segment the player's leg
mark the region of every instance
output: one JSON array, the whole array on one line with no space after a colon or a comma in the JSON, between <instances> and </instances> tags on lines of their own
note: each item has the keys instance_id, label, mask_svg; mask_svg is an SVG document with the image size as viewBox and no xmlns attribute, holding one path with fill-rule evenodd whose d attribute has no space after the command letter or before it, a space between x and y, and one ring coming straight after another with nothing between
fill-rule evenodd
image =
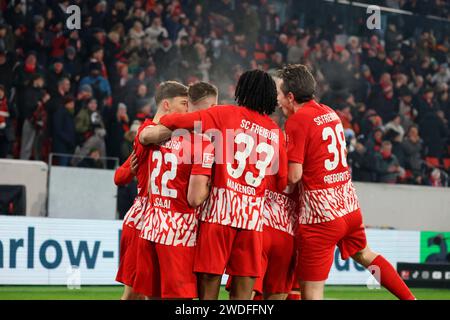
<instances>
[{"instance_id":1,"label":"player's leg","mask_svg":"<svg viewBox=\"0 0 450 320\"><path fill-rule=\"evenodd\" d=\"M415 300L414 296L410 290L398 274L394 267L383 256L378 254L373 251L368 247L367 247L352 256L353 259L365 267L372 271L375 268L379 270L379 279L377 279L383 287L384 287L388 290L394 295L401 300Z\"/></svg>"},{"instance_id":2,"label":"player's leg","mask_svg":"<svg viewBox=\"0 0 450 320\"><path fill-rule=\"evenodd\" d=\"M261 266L263 247L263 232L260 232L251 230L237 229L226 269L226 273L233 277L230 288L230 300L251 300L256 279L262 275Z\"/></svg>"},{"instance_id":3,"label":"player's leg","mask_svg":"<svg viewBox=\"0 0 450 320\"><path fill-rule=\"evenodd\" d=\"M137 250L137 242L138 238L136 229L128 226L124 224L122 231L120 247L120 260L119 269L115 280L124 284L124 290L120 300L134 300L140 298L140 295L134 293L132 287L134 280L136 268Z\"/></svg>"},{"instance_id":4,"label":"player's leg","mask_svg":"<svg viewBox=\"0 0 450 320\"><path fill-rule=\"evenodd\" d=\"M324 296L324 291L325 281L300 281L300 286L302 294L302 299L305 300L323 300Z\"/></svg>"},{"instance_id":5,"label":"player's leg","mask_svg":"<svg viewBox=\"0 0 450 320\"><path fill-rule=\"evenodd\" d=\"M122 295L121 300L139 300L143 299L143 296L139 294L134 292L132 287L127 285L124 285L124 291Z\"/></svg>"},{"instance_id":6,"label":"player's leg","mask_svg":"<svg viewBox=\"0 0 450 320\"><path fill-rule=\"evenodd\" d=\"M293 236L288 233L269 227L265 227L264 232L264 245L263 257L267 254L267 260L264 279L264 300L286 300L289 292L292 287L296 259L295 244L295 240ZM270 247L266 249L266 238L269 238L270 242L269 243Z\"/></svg>"},{"instance_id":7,"label":"player's leg","mask_svg":"<svg viewBox=\"0 0 450 320\"><path fill-rule=\"evenodd\" d=\"M289 293L286 299L287 300L302 300L301 297L301 292L300 288L293 288Z\"/></svg>"},{"instance_id":8,"label":"player's leg","mask_svg":"<svg viewBox=\"0 0 450 320\"><path fill-rule=\"evenodd\" d=\"M230 300L251 300L253 295L253 288L255 283L256 277L249 277L233 276L231 281L230 290Z\"/></svg>"},{"instance_id":9,"label":"player's leg","mask_svg":"<svg viewBox=\"0 0 450 320\"><path fill-rule=\"evenodd\" d=\"M384 257L373 251L368 247L366 237L361 211L358 210L343 217L348 226L348 230L347 234L338 244L343 259L346 259L351 256L354 260L362 265L366 268L379 270L380 279L378 279L382 285L398 298L404 300L411 300L415 299L413 295L402 279L400 277L395 269Z\"/></svg>"},{"instance_id":10,"label":"player's leg","mask_svg":"<svg viewBox=\"0 0 450 320\"><path fill-rule=\"evenodd\" d=\"M232 247L236 230L233 228L212 223L200 222L194 261L194 271L197 275L197 281L199 300L218 300L222 276L224 270Z\"/></svg>"},{"instance_id":11,"label":"player's leg","mask_svg":"<svg viewBox=\"0 0 450 320\"><path fill-rule=\"evenodd\" d=\"M300 283L300 287L302 295L302 300L321 300L324 296L324 286L333 263L334 257L335 247L337 243L346 233L346 226L344 220L339 218L332 221L308 225L300 225L297 235L298 248L297 273L297 277Z\"/></svg>"},{"instance_id":12,"label":"player's leg","mask_svg":"<svg viewBox=\"0 0 450 320\"><path fill-rule=\"evenodd\" d=\"M197 274L198 295L200 300L218 300L219 296L222 275L218 275L202 273Z\"/></svg>"},{"instance_id":13,"label":"player's leg","mask_svg":"<svg viewBox=\"0 0 450 320\"><path fill-rule=\"evenodd\" d=\"M264 300L286 300L288 296L288 293L280 293L276 294L264 294Z\"/></svg>"}]
</instances>

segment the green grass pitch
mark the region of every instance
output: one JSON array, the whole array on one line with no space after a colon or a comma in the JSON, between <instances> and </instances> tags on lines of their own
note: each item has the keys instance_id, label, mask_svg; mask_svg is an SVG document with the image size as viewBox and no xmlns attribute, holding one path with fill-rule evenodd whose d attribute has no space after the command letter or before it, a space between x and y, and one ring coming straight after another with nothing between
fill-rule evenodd
<instances>
[{"instance_id":1,"label":"green grass pitch","mask_svg":"<svg viewBox=\"0 0 450 320\"><path fill-rule=\"evenodd\" d=\"M0 286L0 300L118 300L123 290L121 286L82 286L80 290L74 289L71 290L64 286ZM325 299L350 300L391 300L396 299L389 292L383 289L370 290L363 286L327 286L325 292ZM412 288L413 292L419 300L450 300L450 289L416 289ZM220 293L220 299L225 300L229 297L223 287Z\"/></svg>"}]
</instances>

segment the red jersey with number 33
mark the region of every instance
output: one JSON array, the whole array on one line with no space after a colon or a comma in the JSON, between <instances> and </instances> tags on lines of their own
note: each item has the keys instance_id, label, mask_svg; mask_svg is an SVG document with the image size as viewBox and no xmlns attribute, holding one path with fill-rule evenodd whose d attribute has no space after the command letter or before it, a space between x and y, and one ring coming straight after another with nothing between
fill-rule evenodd
<instances>
[{"instance_id":1,"label":"red jersey with number 33","mask_svg":"<svg viewBox=\"0 0 450 320\"><path fill-rule=\"evenodd\" d=\"M218 106L200 112L203 133L210 137L215 147L215 164L210 195L202 207L200 219L205 222L218 224L248 230L262 231L263 223L263 211L267 182L266 175L276 175L279 181L286 181L287 173L287 163L284 134L270 117L244 107L232 106Z\"/></svg>"},{"instance_id":2,"label":"red jersey with number 33","mask_svg":"<svg viewBox=\"0 0 450 320\"><path fill-rule=\"evenodd\" d=\"M285 129L286 129L288 156L289 162L303 164L303 173L300 185L300 214L299 218L301 224L312 224L330 221L359 209L359 205L355 190L351 180L351 175L348 166L346 144L343 126L337 114L329 107L311 100L302 106L295 114L288 118Z\"/></svg>"}]
</instances>

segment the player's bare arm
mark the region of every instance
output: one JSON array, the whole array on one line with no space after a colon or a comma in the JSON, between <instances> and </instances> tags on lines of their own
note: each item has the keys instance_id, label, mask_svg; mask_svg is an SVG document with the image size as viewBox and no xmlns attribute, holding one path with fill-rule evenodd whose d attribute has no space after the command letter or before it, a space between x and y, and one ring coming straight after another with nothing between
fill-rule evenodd
<instances>
[{"instance_id":1,"label":"player's bare arm","mask_svg":"<svg viewBox=\"0 0 450 320\"><path fill-rule=\"evenodd\" d=\"M191 207L195 208L199 206L208 198L210 190L210 177L205 175L191 175L190 178L187 196L187 201Z\"/></svg>"},{"instance_id":2,"label":"player's bare arm","mask_svg":"<svg viewBox=\"0 0 450 320\"><path fill-rule=\"evenodd\" d=\"M151 127L145 128L140 135L139 140L141 144L146 145L154 144L162 142L167 140L171 137L172 133L172 131L166 127L162 125L158 124L158 125Z\"/></svg>"},{"instance_id":3,"label":"player's bare arm","mask_svg":"<svg viewBox=\"0 0 450 320\"><path fill-rule=\"evenodd\" d=\"M303 174L303 165L299 163L291 162L289 162L288 171L288 181L289 185L293 185L298 183L301 179Z\"/></svg>"}]
</instances>

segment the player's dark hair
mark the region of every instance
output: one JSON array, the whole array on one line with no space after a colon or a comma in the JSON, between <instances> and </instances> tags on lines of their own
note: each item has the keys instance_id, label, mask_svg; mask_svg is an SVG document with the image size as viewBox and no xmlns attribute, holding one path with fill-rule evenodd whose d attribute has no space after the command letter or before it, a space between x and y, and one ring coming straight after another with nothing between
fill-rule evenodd
<instances>
[{"instance_id":1,"label":"player's dark hair","mask_svg":"<svg viewBox=\"0 0 450 320\"><path fill-rule=\"evenodd\" d=\"M283 80L283 83L281 87L282 92L286 95L290 92L294 95L294 98L297 103L304 103L314 99L316 88L316 81L314 77L310 71L305 65L297 64L292 64L284 67L277 72L277 77Z\"/></svg>"},{"instance_id":2,"label":"player's dark hair","mask_svg":"<svg viewBox=\"0 0 450 320\"><path fill-rule=\"evenodd\" d=\"M272 77L266 72L259 70L251 70L253 71L248 71L242 74L238 82L235 93L235 99L239 106L244 106L261 114L271 115L275 110L277 105L277 96L276 85Z\"/></svg>"},{"instance_id":3,"label":"player's dark hair","mask_svg":"<svg viewBox=\"0 0 450 320\"><path fill-rule=\"evenodd\" d=\"M188 95L188 88L184 85L178 82L174 81L168 81L161 83L157 89L156 88L155 98L157 107L164 99L172 99L176 97L187 97Z\"/></svg>"},{"instance_id":4,"label":"player's dark hair","mask_svg":"<svg viewBox=\"0 0 450 320\"><path fill-rule=\"evenodd\" d=\"M218 91L217 87L211 84L204 82L199 82L189 86L188 91L189 100L193 103L195 103L207 97L213 96L216 97L218 96Z\"/></svg>"}]
</instances>

